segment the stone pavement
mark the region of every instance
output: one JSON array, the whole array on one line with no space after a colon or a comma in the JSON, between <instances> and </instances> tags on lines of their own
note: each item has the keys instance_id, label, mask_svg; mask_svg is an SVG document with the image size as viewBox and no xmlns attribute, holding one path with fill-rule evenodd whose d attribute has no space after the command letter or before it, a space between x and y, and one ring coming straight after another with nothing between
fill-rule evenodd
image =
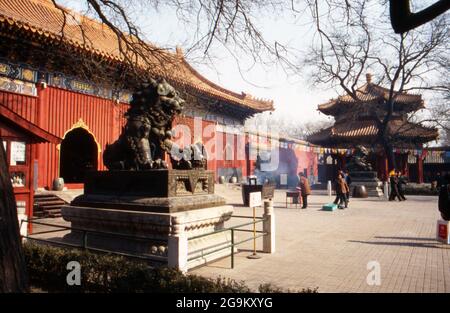
<instances>
[{"instance_id":1,"label":"stone pavement","mask_svg":"<svg viewBox=\"0 0 450 313\"><path fill-rule=\"evenodd\" d=\"M220 276L244 281L255 289L260 283L272 283L281 287L295 289L319 287L319 292L450 292L450 247L439 243L435 240L436 222L439 217L437 206L437 197L421 196L409 196L406 202L389 202L378 198L358 199L351 199L349 208L332 212L321 211L321 205L332 201L325 195L313 195L309 197L310 204L308 210L285 208L285 192L277 189L274 201L276 217L276 253L271 255L260 253L262 259L252 260L246 258L250 253L251 244L243 244L235 257L235 269L230 269L230 258L223 259L203 267L192 270L191 273L212 277ZM216 185L216 193L226 197L230 204L236 204L235 215L251 215L251 209L241 205L242 201L240 188L230 185ZM380 285L368 285L367 276L374 272L373 261L378 262L380 271ZM243 223L247 221L235 218L227 226ZM248 238L249 233L239 233L238 238ZM257 249L261 249L261 239L258 239ZM257 215L262 216L262 210L258 209Z\"/></svg>"}]
</instances>

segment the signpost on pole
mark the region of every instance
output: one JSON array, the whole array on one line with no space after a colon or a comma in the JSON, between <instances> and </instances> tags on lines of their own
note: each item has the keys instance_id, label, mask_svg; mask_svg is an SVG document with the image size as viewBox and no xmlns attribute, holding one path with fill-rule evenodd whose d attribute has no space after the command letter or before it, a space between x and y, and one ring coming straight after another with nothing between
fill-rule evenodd
<instances>
[{"instance_id":1,"label":"signpost on pole","mask_svg":"<svg viewBox=\"0 0 450 313\"><path fill-rule=\"evenodd\" d=\"M327 185L327 193L329 198L331 199L332 197L332 184L330 180L328 180Z\"/></svg>"},{"instance_id":2,"label":"signpost on pole","mask_svg":"<svg viewBox=\"0 0 450 313\"><path fill-rule=\"evenodd\" d=\"M261 192L253 192L249 194L249 205L253 210L253 254L248 256L247 258L252 259L257 259L262 258L256 252L256 207L260 207L262 204L262 199Z\"/></svg>"}]
</instances>

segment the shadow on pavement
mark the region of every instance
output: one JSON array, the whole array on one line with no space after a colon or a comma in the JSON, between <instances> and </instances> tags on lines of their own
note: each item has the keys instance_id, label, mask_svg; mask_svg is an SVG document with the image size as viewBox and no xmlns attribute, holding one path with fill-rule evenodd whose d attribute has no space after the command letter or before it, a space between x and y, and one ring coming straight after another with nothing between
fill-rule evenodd
<instances>
[{"instance_id":1,"label":"shadow on pavement","mask_svg":"<svg viewBox=\"0 0 450 313\"><path fill-rule=\"evenodd\" d=\"M421 241L432 241L436 242L436 240L435 238L415 237L398 237L380 236L376 236L373 238L386 239L395 239L404 240Z\"/></svg>"},{"instance_id":2,"label":"shadow on pavement","mask_svg":"<svg viewBox=\"0 0 450 313\"><path fill-rule=\"evenodd\" d=\"M423 243L411 242L373 242L367 241L349 240L348 242L358 243L374 245L399 246L413 247L426 248L431 248L446 249L450 249L450 248L445 246L442 244L437 242L434 244Z\"/></svg>"}]
</instances>

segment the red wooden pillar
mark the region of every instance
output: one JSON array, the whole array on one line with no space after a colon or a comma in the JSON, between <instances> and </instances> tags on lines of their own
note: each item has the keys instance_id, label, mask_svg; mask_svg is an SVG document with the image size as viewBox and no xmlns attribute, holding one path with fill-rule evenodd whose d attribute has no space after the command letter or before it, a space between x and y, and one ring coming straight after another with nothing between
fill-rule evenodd
<instances>
[{"instance_id":1,"label":"red wooden pillar","mask_svg":"<svg viewBox=\"0 0 450 313\"><path fill-rule=\"evenodd\" d=\"M378 161L379 167L378 174L382 181L388 181L389 175L388 157L384 154L381 155L378 155Z\"/></svg>"},{"instance_id":2,"label":"red wooden pillar","mask_svg":"<svg viewBox=\"0 0 450 313\"><path fill-rule=\"evenodd\" d=\"M408 154L402 154L402 169L401 167L402 175L403 175L407 177L409 176L408 169Z\"/></svg>"},{"instance_id":3,"label":"red wooden pillar","mask_svg":"<svg viewBox=\"0 0 450 313\"><path fill-rule=\"evenodd\" d=\"M38 97L36 114L37 114L36 120L39 127L43 129L48 131L49 116L48 107L48 90L46 86L47 85L37 84L37 93ZM38 183L38 187L46 187L46 174L49 161L47 153L48 143L41 143L37 144L35 157L37 161L37 172L33 175L37 175Z\"/></svg>"},{"instance_id":4,"label":"red wooden pillar","mask_svg":"<svg viewBox=\"0 0 450 313\"><path fill-rule=\"evenodd\" d=\"M29 197L28 201L29 200L27 205L28 207L26 211L27 219L29 219L33 218L34 214L34 195L35 191L34 189L35 175L39 174L34 172L34 162L38 160L38 148L37 144L33 142L32 144L31 142L27 144L30 146L30 156L29 183L29 191L30 189ZM28 231L29 235L33 233L33 227L32 223L27 223Z\"/></svg>"},{"instance_id":5,"label":"red wooden pillar","mask_svg":"<svg viewBox=\"0 0 450 313\"><path fill-rule=\"evenodd\" d=\"M423 178L423 159L421 155L417 156L417 183L423 183L424 179Z\"/></svg>"},{"instance_id":6,"label":"red wooden pillar","mask_svg":"<svg viewBox=\"0 0 450 313\"><path fill-rule=\"evenodd\" d=\"M339 154L340 153L336 154L337 161L338 167L337 165L338 169L338 170L342 170L342 171L346 169L346 164L345 155Z\"/></svg>"}]
</instances>

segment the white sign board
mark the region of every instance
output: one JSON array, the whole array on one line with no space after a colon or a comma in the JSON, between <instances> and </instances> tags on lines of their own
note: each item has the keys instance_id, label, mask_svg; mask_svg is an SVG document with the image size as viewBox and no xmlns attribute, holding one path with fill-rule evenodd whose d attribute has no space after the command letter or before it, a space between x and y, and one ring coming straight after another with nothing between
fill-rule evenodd
<instances>
[{"instance_id":1,"label":"white sign board","mask_svg":"<svg viewBox=\"0 0 450 313\"><path fill-rule=\"evenodd\" d=\"M286 174L280 174L280 185L287 185L287 181L288 175Z\"/></svg>"},{"instance_id":2,"label":"white sign board","mask_svg":"<svg viewBox=\"0 0 450 313\"><path fill-rule=\"evenodd\" d=\"M262 205L262 201L261 192L253 192L249 194L249 206L252 207L258 207Z\"/></svg>"},{"instance_id":3,"label":"white sign board","mask_svg":"<svg viewBox=\"0 0 450 313\"><path fill-rule=\"evenodd\" d=\"M25 162L26 158L26 144L27 143L23 142L12 141L10 146L11 152L11 158L10 165L14 166L19 162Z\"/></svg>"}]
</instances>

